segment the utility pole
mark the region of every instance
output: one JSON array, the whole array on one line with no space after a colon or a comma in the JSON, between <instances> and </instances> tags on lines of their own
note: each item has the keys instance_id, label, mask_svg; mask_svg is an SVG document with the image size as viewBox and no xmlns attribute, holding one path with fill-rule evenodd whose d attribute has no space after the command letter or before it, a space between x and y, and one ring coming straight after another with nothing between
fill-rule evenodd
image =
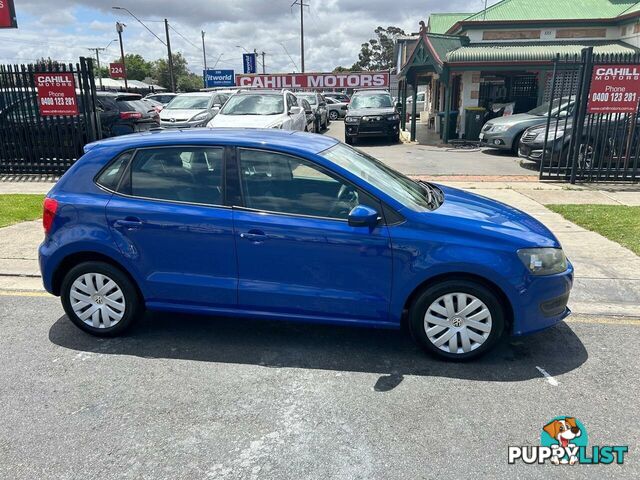
<instances>
[{"instance_id":1,"label":"utility pole","mask_svg":"<svg viewBox=\"0 0 640 480\"><path fill-rule=\"evenodd\" d=\"M106 50L106 48L101 48L95 47L97 48L88 48L88 50L95 51L96 58L96 62L99 78L99 86L102 91L103 86L102 81L102 77L100 73L100 63L99 52L102 51Z\"/></svg>"},{"instance_id":2,"label":"utility pole","mask_svg":"<svg viewBox=\"0 0 640 480\"><path fill-rule=\"evenodd\" d=\"M265 57L266 53L263 51L261 52L262 60L262 73L265 74L266 74Z\"/></svg>"},{"instance_id":3,"label":"utility pole","mask_svg":"<svg viewBox=\"0 0 640 480\"><path fill-rule=\"evenodd\" d=\"M175 93L176 89L175 78L174 80L173 63L170 43L169 28L168 20L165 17L164 21L165 25L166 37L166 43L168 54L168 65L170 80L171 91Z\"/></svg>"},{"instance_id":4,"label":"utility pole","mask_svg":"<svg viewBox=\"0 0 640 480\"><path fill-rule=\"evenodd\" d=\"M205 32L201 30L202 40L203 57L204 61L204 73L203 78L204 88L208 87L207 86L206 76L207 66L206 52L205 43Z\"/></svg>"},{"instance_id":5,"label":"utility pole","mask_svg":"<svg viewBox=\"0 0 640 480\"><path fill-rule=\"evenodd\" d=\"M120 22L116 22L116 28L118 35L120 47L121 55L121 62L123 66L125 90L128 90L127 74L126 69L125 58L122 37L122 33L126 25Z\"/></svg>"},{"instance_id":6,"label":"utility pole","mask_svg":"<svg viewBox=\"0 0 640 480\"><path fill-rule=\"evenodd\" d=\"M291 5L292 8L295 5L300 5L300 17L301 51L301 73L305 73L304 50L304 7L310 5L301 0L295 0Z\"/></svg>"}]
</instances>

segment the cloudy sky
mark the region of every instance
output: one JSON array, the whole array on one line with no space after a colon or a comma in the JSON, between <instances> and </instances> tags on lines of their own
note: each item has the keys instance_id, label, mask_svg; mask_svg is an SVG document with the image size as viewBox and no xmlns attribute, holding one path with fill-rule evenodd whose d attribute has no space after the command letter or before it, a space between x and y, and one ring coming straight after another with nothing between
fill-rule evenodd
<instances>
[{"instance_id":1,"label":"cloudy sky","mask_svg":"<svg viewBox=\"0 0 640 480\"><path fill-rule=\"evenodd\" d=\"M113 10L114 5L128 8L164 40L163 18L169 18L172 49L185 55L193 72L201 72L203 64L200 31L206 31L207 64L210 68L218 61L217 68L242 69L241 54L243 49L265 51L267 72L289 72L300 67L299 7L290 8L292 0L15 0L19 29L0 30L0 63L28 63L44 56L66 62L75 61L82 55L90 55L88 47L105 47L116 37L115 22L120 21L127 25L124 35L125 53L137 53L150 60L166 56L166 48L126 12ZM330 71L337 65L349 66L356 60L360 44L372 37L374 29L378 26L397 25L409 32L417 30L419 20L428 18L429 13L445 11L477 12L483 8L484 0L345 0L303 0L311 6L305 8L305 65L307 71ZM102 63L116 60L119 54L117 41L101 54Z\"/></svg>"}]
</instances>

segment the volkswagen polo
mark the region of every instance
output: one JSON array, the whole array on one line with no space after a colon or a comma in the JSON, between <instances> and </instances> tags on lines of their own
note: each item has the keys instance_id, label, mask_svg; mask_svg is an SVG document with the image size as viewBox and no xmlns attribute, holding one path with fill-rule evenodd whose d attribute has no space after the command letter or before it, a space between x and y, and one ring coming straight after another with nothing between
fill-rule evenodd
<instances>
[{"instance_id":1,"label":"volkswagen polo","mask_svg":"<svg viewBox=\"0 0 640 480\"><path fill-rule=\"evenodd\" d=\"M143 309L269 319L277 319L389 328L406 325L419 345L429 352L451 360L471 359L492 348L503 334L523 335L550 327L565 318L574 271L555 236L537 220L507 205L456 189L411 180L377 160L334 139L323 136L272 129L246 130L217 128L145 133L104 140L86 146L84 156L62 177L45 199L43 222L46 235L38 253L45 289L60 298L69 319L80 329L100 337L121 334L142 316Z\"/></svg>"}]
</instances>

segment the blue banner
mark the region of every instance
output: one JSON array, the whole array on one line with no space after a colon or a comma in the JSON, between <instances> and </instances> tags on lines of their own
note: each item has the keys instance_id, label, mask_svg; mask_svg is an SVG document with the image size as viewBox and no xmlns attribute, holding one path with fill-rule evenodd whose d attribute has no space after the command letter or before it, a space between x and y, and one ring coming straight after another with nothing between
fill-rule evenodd
<instances>
[{"instance_id":1,"label":"blue banner","mask_svg":"<svg viewBox=\"0 0 640 480\"><path fill-rule=\"evenodd\" d=\"M245 74L256 74L256 53L243 53L243 65Z\"/></svg>"},{"instance_id":2,"label":"blue banner","mask_svg":"<svg viewBox=\"0 0 640 480\"><path fill-rule=\"evenodd\" d=\"M205 83L206 88L218 87L235 86L235 79L234 70L226 70L208 69L203 71Z\"/></svg>"}]
</instances>

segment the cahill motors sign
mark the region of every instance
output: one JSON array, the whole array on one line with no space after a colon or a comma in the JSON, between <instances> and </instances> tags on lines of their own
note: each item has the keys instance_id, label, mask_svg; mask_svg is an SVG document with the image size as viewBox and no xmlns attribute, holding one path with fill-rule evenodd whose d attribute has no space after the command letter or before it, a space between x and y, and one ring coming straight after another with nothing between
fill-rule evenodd
<instances>
[{"instance_id":1,"label":"cahill motors sign","mask_svg":"<svg viewBox=\"0 0 640 480\"><path fill-rule=\"evenodd\" d=\"M15 13L14 3L13 0L0 0L0 29L5 28L17 28L17 23Z\"/></svg>"},{"instance_id":2,"label":"cahill motors sign","mask_svg":"<svg viewBox=\"0 0 640 480\"><path fill-rule=\"evenodd\" d=\"M271 88L275 89L290 88L385 88L389 86L389 71L381 71L379 72L356 72L334 73L312 73L288 74L244 75L240 74L236 75L236 84L241 87Z\"/></svg>"},{"instance_id":3,"label":"cahill motors sign","mask_svg":"<svg viewBox=\"0 0 640 480\"><path fill-rule=\"evenodd\" d=\"M594 65L593 73L588 102L588 113L637 113L640 97L640 65Z\"/></svg>"}]
</instances>

